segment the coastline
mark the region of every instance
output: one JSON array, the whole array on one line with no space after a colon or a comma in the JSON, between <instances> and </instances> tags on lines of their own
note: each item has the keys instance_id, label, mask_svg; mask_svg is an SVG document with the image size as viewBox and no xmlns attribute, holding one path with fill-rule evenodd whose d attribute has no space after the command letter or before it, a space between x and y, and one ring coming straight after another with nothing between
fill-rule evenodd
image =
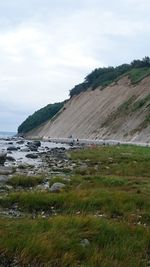
<instances>
[{"instance_id":1,"label":"coastline","mask_svg":"<svg viewBox=\"0 0 150 267\"><path fill-rule=\"evenodd\" d=\"M95 139L97 140L91 139L86 139L68 138L52 138L44 137L40 140L47 141L57 143L61 143L68 144L73 143L73 145L120 145L133 145L142 146L146 147L146 146L150 147L150 143L148 142L138 142L130 141L130 142L118 140L100 139ZM32 139L38 139L36 137Z\"/></svg>"}]
</instances>

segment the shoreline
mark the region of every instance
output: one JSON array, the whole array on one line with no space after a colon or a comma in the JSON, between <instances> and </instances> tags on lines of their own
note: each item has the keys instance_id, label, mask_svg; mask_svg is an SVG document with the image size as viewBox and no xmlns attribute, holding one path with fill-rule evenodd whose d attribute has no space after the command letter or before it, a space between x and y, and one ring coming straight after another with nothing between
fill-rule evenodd
<instances>
[{"instance_id":1,"label":"shoreline","mask_svg":"<svg viewBox=\"0 0 150 267\"><path fill-rule=\"evenodd\" d=\"M74 137L68 138L53 138L42 136L44 137L32 137L13 135L15 136L9 136L5 137L0 136L0 140L6 140L8 141L13 139L14 141L17 140L22 140L26 141L39 140L43 142L50 142L56 144L67 144L73 146L84 145L82 146L95 145L133 145L146 147L150 147L150 143L149 141L145 142L124 141L120 140L106 139L86 139L72 138Z\"/></svg>"},{"instance_id":2,"label":"shoreline","mask_svg":"<svg viewBox=\"0 0 150 267\"><path fill-rule=\"evenodd\" d=\"M124 141L118 140L100 139L95 140L93 139L86 139L68 138L51 138L43 137L42 139L43 141L47 141L57 143L64 143L68 144L73 143L73 145L135 145L139 146L150 147L150 143L148 142L140 142Z\"/></svg>"}]
</instances>

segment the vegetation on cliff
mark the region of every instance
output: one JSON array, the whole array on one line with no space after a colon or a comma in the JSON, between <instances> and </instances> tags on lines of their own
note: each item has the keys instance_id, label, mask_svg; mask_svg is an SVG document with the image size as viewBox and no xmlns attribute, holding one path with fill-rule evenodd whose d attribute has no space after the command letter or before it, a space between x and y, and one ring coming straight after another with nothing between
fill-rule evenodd
<instances>
[{"instance_id":1,"label":"vegetation on cliff","mask_svg":"<svg viewBox=\"0 0 150 267\"><path fill-rule=\"evenodd\" d=\"M75 86L74 88L70 90L70 97L72 97L81 93L85 91L89 88L93 90L99 86L103 88L111 83L116 81L123 75L128 75L131 80L132 83L136 83L143 79L145 77L150 74L150 59L149 57L145 57L141 60L135 60L130 63L132 64L123 64L119 66L115 67L108 67L100 68L96 69L86 76L84 82Z\"/></svg>"},{"instance_id":2,"label":"vegetation on cliff","mask_svg":"<svg viewBox=\"0 0 150 267\"><path fill-rule=\"evenodd\" d=\"M34 113L34 114L28 117L18 128L18 133L26 133L37 127L48 120L55 116L58 111L63 107L64 103L65 102L58 102L60 103L49 104L43 108L42 108Z\"/></svg>"}]
</instances>

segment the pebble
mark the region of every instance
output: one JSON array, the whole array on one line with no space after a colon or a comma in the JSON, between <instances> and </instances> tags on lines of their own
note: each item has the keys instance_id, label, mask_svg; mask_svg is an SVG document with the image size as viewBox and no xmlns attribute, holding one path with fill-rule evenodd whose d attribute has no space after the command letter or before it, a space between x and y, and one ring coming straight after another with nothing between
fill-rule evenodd
<instances>
[{"instance_id":1,"label":"pebble","mask_svg":"<svg viewBox=\"0 0 150 267\"><path fill-rule=\"evenodd\" d=\"M86 239L81 240L80 244L84 247L86 247L90 245L90 241L89 240L85 238Z\"/></svg>"}]
</instances>

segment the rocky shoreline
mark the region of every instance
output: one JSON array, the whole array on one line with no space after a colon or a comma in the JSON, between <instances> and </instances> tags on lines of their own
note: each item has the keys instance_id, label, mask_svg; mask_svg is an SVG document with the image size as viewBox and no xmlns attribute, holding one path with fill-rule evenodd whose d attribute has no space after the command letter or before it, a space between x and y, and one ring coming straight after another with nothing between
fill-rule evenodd
<instances>
[{"instance_id":1,"label":"rocky shoreline","mask_svg":"<svg viewBox=\"0 0 150 267\"><path fill-rule=\"evenodd\" d=\"M31 191L52 192L58 192L65 187L66 183L70 179L67 177L67 173L71 173L77 164L71 160L67 152L73 149L76 149L76 147L71 147L68 145L56 144L49 142L34 141L30 141L22 139L10 138L12 139L2 139L0 143L1 143L0 159L0 193L1 197L10 193L15 192ZM16 187L11 184L10 181L13 177L20 177L25 176L30 178L37 177L42 177L42 182L34 186L30 186L26 188L22 186L18 186ZM19 210L17 205L12 205L11 209L0 209L0 216L8 217L11 218L15 217L16 218L24 217L26 215L21 211ZM51 185L49 181L55 176L62 176L61 182L57 182ZM41 214L44 216L49 216L56 213L52 208L49 214L45 215L45 213ZM30 216L35 217L35 213Z\"/></svg>"},{"instance_id":2,"label":"rocky shoreline","mask_svg":"<svg viewBox=\"0 0 150 267\"><path fill-rule=\"evenodd\" d=\"M98 235L100 236L100 243L103 232L106 249L110 243L110 236L113 232L112 241L112 248L114 252L114 244L116 238L116 228L119 244L115 244L120 250L124 245L127 252L130 243L129 257L132 255L133 260L130 265L134 262L137 253L133 254L133 242L137 247L140 255L143 242L145 242L143 252L147 246L147 233L149 225L149 200L148 196L149 190L149 148L138 147L134 146L104 146L96 147L93 145L88 149L74 146L66 147L61 145L57 147L50 142L48 144L40 141L16 140L2 140L3 145L5 142L5 149L1 149L0 182L0 207L1 229L1 243L0 266L4 267L47 266L60 266L64 255L64 250L67 254L68 249L74 252L74 246L71 244L77 244L77 253L82 249L87 250L89 255L93 244L96 251L99 246ZM144 251L142 258L137 259L139 263L145 261L147 267L149 262ZM75 260L75 266L82 266L82 262ZM52 247L58 254L49 254ZM67 237L68 248L64 247ZM66 266L72 266L69 261ZM83 261L86 261L86 254ZM22 148L27 150L22 152ZM139 227L141 233L139 236ZM45 250L46 254L42 255Z\"/></svg>"}]
</instances>

